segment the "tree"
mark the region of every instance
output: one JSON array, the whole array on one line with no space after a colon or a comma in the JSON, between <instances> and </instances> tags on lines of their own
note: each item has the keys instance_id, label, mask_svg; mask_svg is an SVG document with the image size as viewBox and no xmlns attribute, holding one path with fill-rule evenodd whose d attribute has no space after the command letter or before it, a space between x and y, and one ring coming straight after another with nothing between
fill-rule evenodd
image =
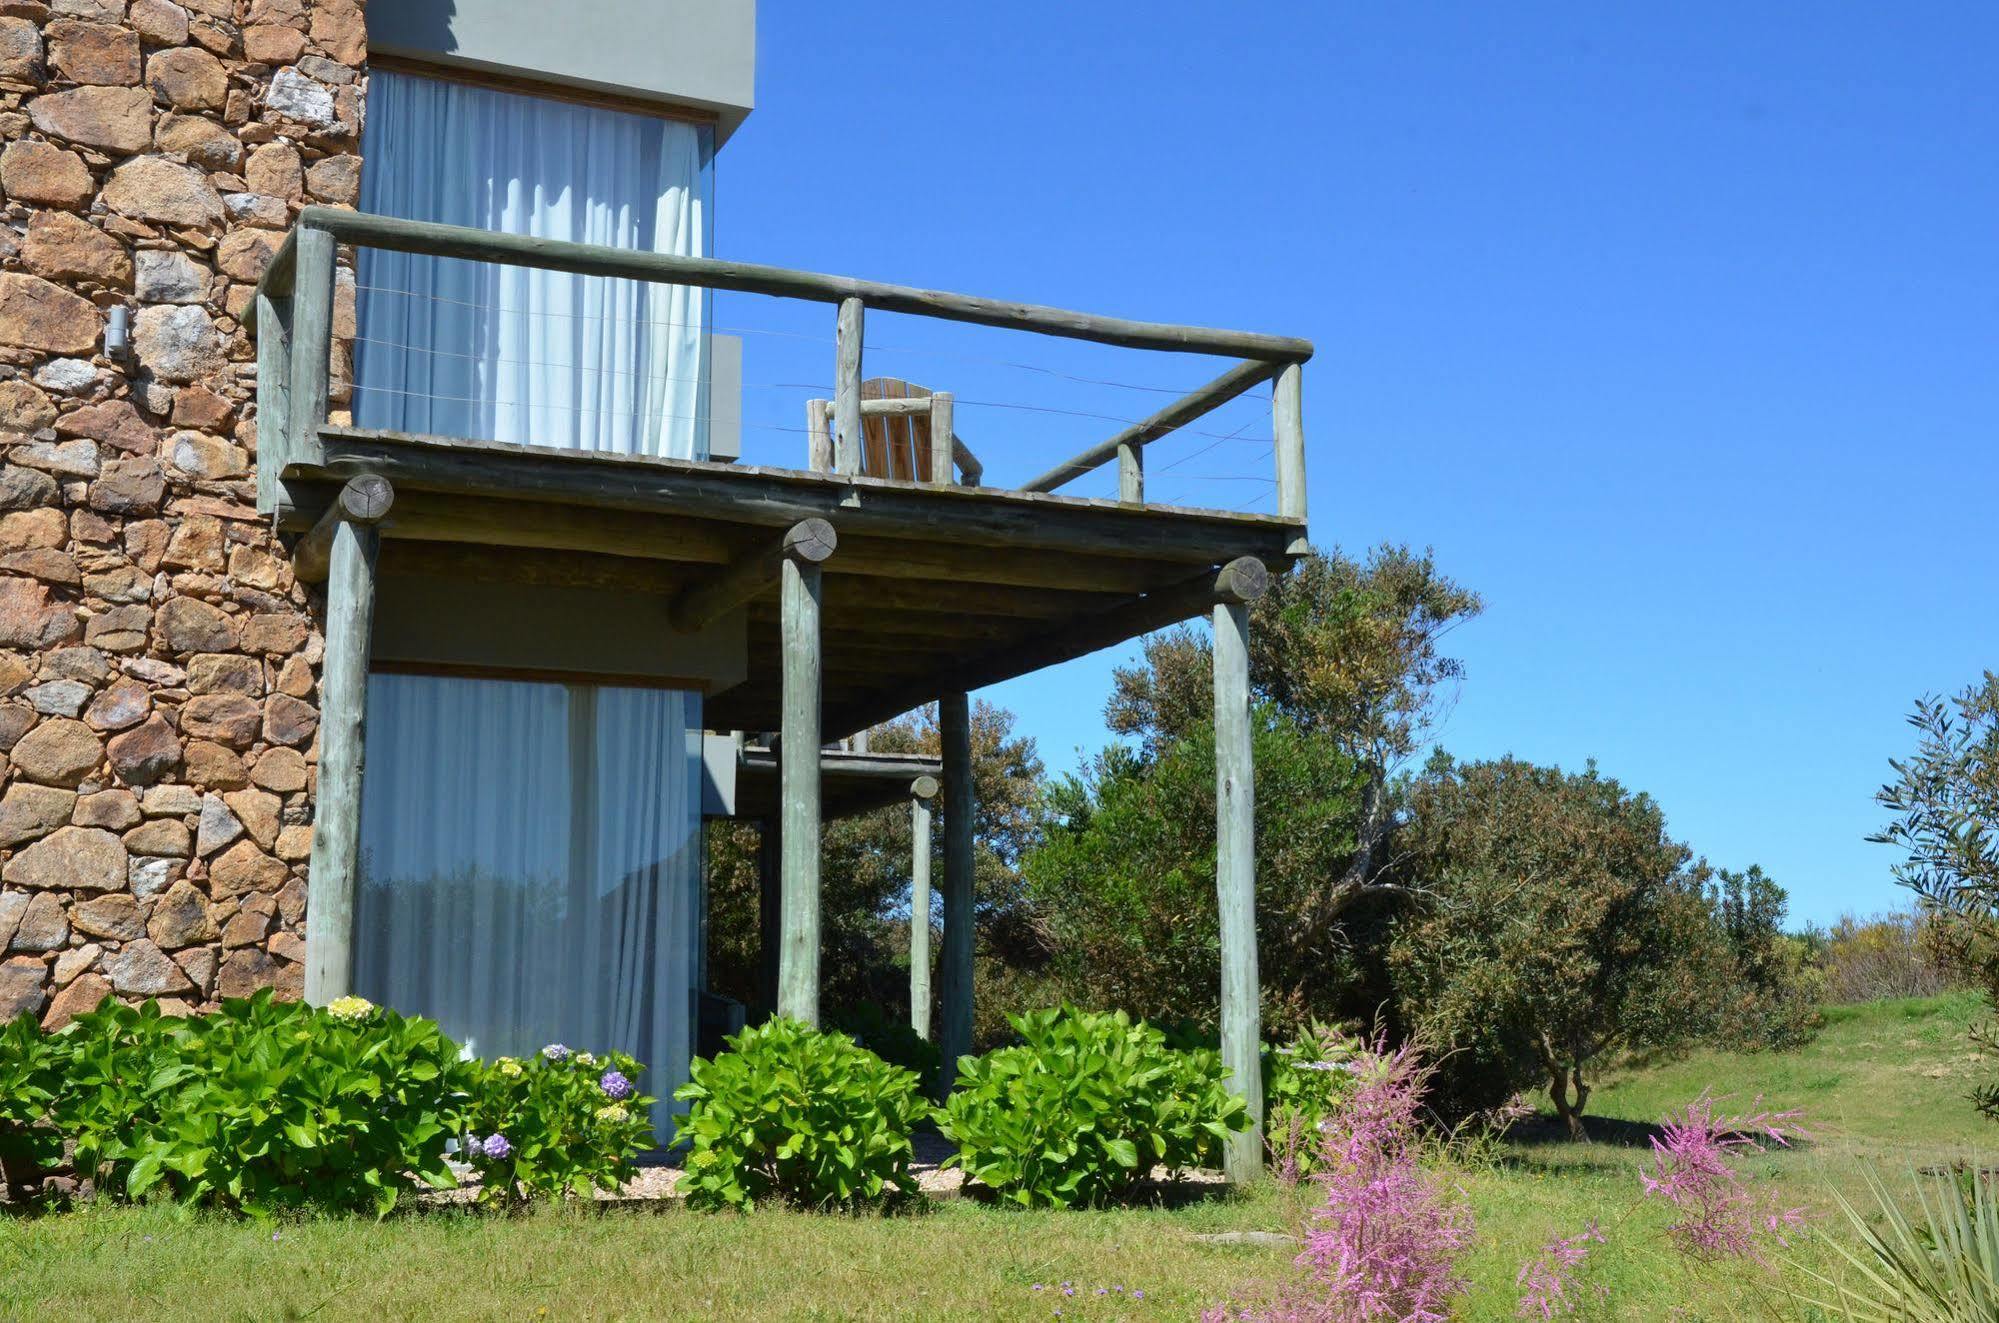
<instances>
[{"instance_id":1,"label":"tree","mask_svg":"<svg viewBox=\"0 0 1999 1323\"><path fill-rule=\"evenodd\" d=\"M822 840L822 1002L830 1019L864 1002L888 1009L907 1020L911 827L908 807L898 805L826 825ZM975 792L974 865L975 928L982 959L1032 970L1045 958L1045 950L1029 911L1019 866L1041 835L1043 767L1031 739L1013 734L1014 714L985 702L973 703L972 760ZM749 822L711 824L708 841L710 987L754 1007L758 1005L759 928L758 828ZM883 753L938 753L941 747L934 707L924 709L871 730L869 747ZM933 879L942 880L942 832L933 832Z\"/></svg>"},{"instance_id":2,"label":"tree","mask_svg":"<svg viewBox=\"0 0 1999 1323\"><path fill-rule=\"evenodd\" d=\"M1439 649L1449 631L1483 611L1482 598L1439 573L1431 553L1384 545L1358 561L1337 550L1311 552L1252 606L1250 627L1250 676L1253 695L1304 737L1325 741L1359 773L1349 824L1353 840L1344 859L1315 876L1312 903L1300 912L1298 936L1314 949L1324 949L1344 910L1371 888L1394 885L1384 876L1382 850L1393 823L1392 780L1402 765L1422 748L1464 667ZM1117 670L1106 716L1113 730L1137 738L1142 754L1151 759L1212 719L1212 643L1206 634L1183 627L1147 638L1142 663Z\"/></svg>"},{"instance_id":3,"label":"tree","mask_svg":"<svg viewBox=\"0 0 1999 1323\"><path fill-rule=\"evenodd\" d=\"M1035 912L1054 949L1052 968L1065 995L1086 1005L1118 1007L1164 1023L1183 1021L1210 1031L1217 1022L1220 965L1215 865L1214 748L1212 726L1204 721L1148 756L1117 745L1098 757L1083 776L1060 780L1050 789L1051 820L1043 846L1027 860L1025 871ZM1354 849L1352 826L1361 780L1352 762L1330 741L1310 735L1266 705L1258 710L1252 733L1256 778L1257 919L1266 1024L1276 1033L1326 1008L1346 967L1344 950L1319 942L1306 926L1326 874L1342 868Z\"/></svg>"},{"instance_id":4,"label":"tree","mask_svg":"<svg viewBox=\"0 0 1999 1323\"><path fill-rule=\"evenodd\" d=\"M1703 893L1704 871L1693 866L1689 850L1666 835L1664 817L1654 802L1590 768L1578 775L1509 758L1462 765L1439 753L1410 789L1407 820L1397 833L1398 866L1415 894L1393 921L1387 962L1401 1025L1442 1052L1443 1105L1466 1113L1496 1104L1538 1078L1546 1085L1558 1116L1578 1138L1590 1091L1586 1072L1601 1054L1620 1045L1662 1046L1699 1037L1714 1024L1712 988L1727 977L1727 955Z\"/></svg>"},{"instance_id":5,"label":"tree","mask_svg":"<svg viewBox=\"0 0 1999 1323\"><path fill-rule=\"evenodd\" d=\"M1920 732L1916 752L1908 761L1890 760L1896 779L1878 791L1877 802L1900 816L1868 839L1905 850L1905 859L1893 869L1896 880L1914 892L1929 924L1927 932L1945 963L1983 988L1989 1002L1999 1007L1999 677L1987 670L1981 684L1972 685L1948 702L1934 697L1919 699L1908 722ZM1973 1098L1980 1110L1999 1120L1999 1079L1978 1087ZM1982 1025L1973 1037L1986 1052L1999 1052L1999 1029Z\"/></svg>"},{"instance_id":6,"label":"tree","mask_svg":"<svg viewBox=\"0 0 1999 1323\"><path fill-rule=\"evenodd\" d=\"M1716 1037L1727 1046L1743 1050L1795 1047L1810 1039L1823 1019L1818 1010L1824 982L1822 973L1811 964L1809 944L1786 935L1783 926L1788 907L1787 891L1754 863L1745 872L1718 871L1707 889L1707 899L1731 968L1721 988Z\"/></svg>"}]
</instances>

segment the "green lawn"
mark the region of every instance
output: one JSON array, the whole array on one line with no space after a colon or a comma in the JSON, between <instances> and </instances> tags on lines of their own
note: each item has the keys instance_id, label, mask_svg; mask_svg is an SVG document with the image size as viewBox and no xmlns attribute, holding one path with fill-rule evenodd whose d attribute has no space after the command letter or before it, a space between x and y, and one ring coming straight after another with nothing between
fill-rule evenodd
<instances>
[{"instance_id":1,"label":"green lawn","mask_svg":"<svg viewBox=\"0 0 1999 1323\"><path fill-rule=\"evenodd\" d=\"M546 1213L512 1220L453 1212L370 1221L315 1220L268 1226L146 1208L0 1221L0 1319L640 1319L1049 1318L1059 1304L1065 1319L1188 1318L1242 1281L1284 1273L1291 1251L1280 1245L1211 1243L1195 1236L1225 1230L1292 1230L1310 1195L1270 1188L1178 1209L1016 1214L951 1200L920 1216L844 1218L768 1212L745 1217L692 1214L680 1208ZM1799 1054L1746 1056L1708 1054L1606 1074L1591 1107L1606 1122L1648 1123L1709 1085L1747 1104L1761 1091L1771 1106L1804 1106L1817 1143L1752 1165L1787 1201L1829 1211L1826 1182L1856 1190L1863 1159L1894 1171L1999 1147L1999 1129L1977 1119L1964 1099L1973 1067L1963 1033L1977 1006L1962 997L1835 1011L1823 1037ZM1592 1257L1608 1296L1598 1316L1630 1319L1798 1317L1783 1292L1787 1271L1741 1266L1692 1275L1662 1246L1663 1212L1640 1201L1636 1173L1647 1157L1640 1128L1605 1125L1606 1139L1584 1146L1532 1136L1505 1146L1492 1162L1454 1171L1480 1218L1466 1318L1513 1318L1516 1269L1551 1235L1573 1233L1594 1216L1609 1239ZM1808 1241L1797 1256L1824 1262Z\"/></svg>"}]
</instances>

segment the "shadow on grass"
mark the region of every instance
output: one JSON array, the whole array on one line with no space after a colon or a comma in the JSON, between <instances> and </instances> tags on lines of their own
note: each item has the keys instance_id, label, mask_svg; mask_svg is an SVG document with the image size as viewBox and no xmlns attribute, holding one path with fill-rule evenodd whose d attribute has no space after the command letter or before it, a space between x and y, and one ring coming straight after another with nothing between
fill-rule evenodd
<instances>
[{"instance_id":1,"label":"shadow on grass","mask_svg":"<svg viewBox=\"0 0 1999 1323\"><path fill-rule=\"evenodd\" d=\"M1188 1181L1145 1181L1122 1197L1089 1208L1098 1210L1121 1209L1152 1209L1164 1211L1176 1211L1207 1205L1221 1206L1242 1199L1240 1192L1221 1182L1192 1180ZM1024 1206L976 1182L968 1182L955 1192L955 1198L986 1208L1027 1211Z\"/></svg>"},{"instance_id":2,"label":"shadow on grass","mask_svg":"<svg viewBox=\"0 0 1999 1323\"><path fill-rule=\"evenodd\" d=\"M1583 1120L1586 1142L1624 1148L1649 1148L1653 1140L1663 1135L1662 1127L1652 1123L1586 1115ZM1519 1122L1508 1131L1506 1137L1510 1142L1529 1147L1539 1147L1558 1144L1569 1145L1577 1143L1565 1125L1555 1117L1536 1115Z\"/></svg>"}]
</instances>

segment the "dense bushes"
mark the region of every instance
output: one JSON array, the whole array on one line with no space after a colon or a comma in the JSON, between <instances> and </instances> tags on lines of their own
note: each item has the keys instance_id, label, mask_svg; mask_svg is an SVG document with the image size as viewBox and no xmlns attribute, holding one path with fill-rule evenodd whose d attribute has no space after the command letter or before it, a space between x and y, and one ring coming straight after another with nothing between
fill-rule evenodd
<instances>
[{"instance_id":1,"label":"dense bushes","mask_svg":"<svg viewBox=\"0 0 1999 1323\"><path fill-rule=\"evenodd\" d=\"M1266 1140L1271 1166L1279 1178L1291 1183L1319 1169L1321 1126L1351 1099L1356 1089L1362 1044L1333 1027L1315 1023L1306 1027L1289 1042L1266 1051L1263 1060Z\"/></svg>"},{"instance_id":2,"label":"dense bushes","mask_svg":"<svg viewBox=\"0 0 1999 1323\"><path fill-rule=\"evenodd\" d=\"M1246 1107L1227 1090L1219 1055L1210 1050L1173 1051L1160 1031L1123 1013L1091 1014L1064 1007L1013 1017L1023 1043L961 1061L955 1090L939 1113L939 1128L959 1149L947 1162L1009 1200L1028 1206L1098 1204L1125 1192L1158 1164L1174 1171L1217 1162L1222 1140L1249 1125Z\"/></svg>"},{"instance_id":3,"label":"dense bushes","mask_svg":"<svg viewBox=\"0 0 1999 1323\"><path fill-rule=\"evenodd\" d=\"M163 1018L155 1003L136 1008L109 1003L81 1019L70 1033L54 1124L75 1142L75 1166L103 1191L137 1199L158 1185L178 1199L259 1213L300 1204L386 1212L416 1179L442 1188L456 1184L442 1153L473 1074L435 1024L351 1001L323 1010L273 1000L267 991L204 1017Z\"/></svg>"},{"instance_id":4,"label":"dense bushes","mask_svg":"<svg viewBox=\"0 0 1999 1323\"><path fill-rule=\"evenodd\" d=\"M798 1022L779 1017L726 1039L730 1051L693 1063L690 1080L674 1096L691 1104L678 1135L690 1143L682 1184L692 1206L746 1208L774 1198L810 1207L846 1207L916 1192L910 1172L912 1127L928 1112L915 1073L888 1064L841 1033L820 1033Z\"/></svg>"},{"instance_id":5,"label":"dense bushes","mask_svg":"<svg viewBox=\"0 0 1999 1323\"><path fill-rule=\"evenodd\" d=\"M165 1017L157 1005L106 1004L51 1036L23 1016L0 1032L0 1144L11 1184L22 1187L64 1159L104 1197L136 1200L160 1191L180 1201L258 1214L299 1206L387 1213L406 1192L457 1185L445 1149L471 1125L485 1126L479 1156L489 1197L507 1198L614 1184L628 1174L630 1158L651 1145L639 1098L621 1116L601 1114L603 1084L593 1075L471 1061L429 1020L405 1017L349 996L320 1009L276 1000L266 991L198 1017ZM639 1068L620 1057L627 1075Z\"/></svg>"}]
</instances>

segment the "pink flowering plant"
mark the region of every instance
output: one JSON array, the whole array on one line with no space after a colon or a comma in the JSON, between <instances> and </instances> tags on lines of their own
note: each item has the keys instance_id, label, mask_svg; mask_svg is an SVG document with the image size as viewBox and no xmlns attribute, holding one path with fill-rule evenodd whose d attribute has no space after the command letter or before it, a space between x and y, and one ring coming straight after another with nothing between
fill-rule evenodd
<instances>
[{"instance_id":1,"label":"pink flowering plant","mask_svg":"<svg viewBox=\"0 0 1999 1323\"><path fill-rule=\"evenodd\" d=\"M1753 1112L1736 1115L1722 1113L1709 1090L1679 1112L1664 1119L1661 1134L1652 1140L1653 1167L1640 1175L1644 1196L1662 1199L1676 1209L1677 1217L1667 1230L1677 1249L1702 1262L1744 1257L1763 1264L1762 1246L1769 1241L1788 1248L1787 1234L1803 1224L1804 1209L1772 1204L1754 1195L1737 1167L1744 1159L1810 1136L1799 1124L1801 1111L1766 1111L1758 1098Z\"/></svg>"},{"instance_id":2,"label":"pink flowering plant","mask_svg":"<svg viewBox=\"0 0 1999 1323\"><path fill-rule=\"evenodd\" d=\"M1469 1286L1457 1263L1473 1242L1474 1224L1466 1199L1420 1167L1422 1099L1431 1071L1412 1044L1391 1052L1381 1043L1355 1054L1355 1091L1321 1125L1316 1179L1326 1195L1305 1229L1304 1248L1295 1261L1303 1274L1257 1301L1224 1304L1203 1315L1207 1323L1359 1323L1390 1319L1408 1323L1441 1323Z\"/></svg>"},{"instance_id":3,"label":"pink flowering plant","mask_svg":"<svg viewBox=\"0 0 1999 1323\"><path fill-rule=\"evenodd\" d=\"M1582 1282L1591 1245L1604 1243L1605 1238L1593 1219L1576 1236L1552 1238L1545 1244L1540 1255L1521 1266L1515 1282L1523 1291L1516 1307L1516 1317L1545 1320L1573 1313L1593 1294L1599 1300L1608 1292L1600 1286L1592 1293L1587 1291Z\"/></svg>"},{"instance_id":4,"label":"pink flowering plant","mask_svg":"<svg viewBox=\"0 0 1999 1323\"><path fill-rule=\"evenodd\" d=\"M460 1138L460 1156L481 1174L480 1200L511 1207L535 1198L590 1197L595 1190L616 1191L636 1176L635 1158L655 1146L650 1112L655 1099L639 1093L635 1083L643 1068L628 1055L612 1051L600 1057L559 1043L548 1045L523 1059L504 1057L478 1064L465 1131Z\"/></svg>"}]
</instances>

